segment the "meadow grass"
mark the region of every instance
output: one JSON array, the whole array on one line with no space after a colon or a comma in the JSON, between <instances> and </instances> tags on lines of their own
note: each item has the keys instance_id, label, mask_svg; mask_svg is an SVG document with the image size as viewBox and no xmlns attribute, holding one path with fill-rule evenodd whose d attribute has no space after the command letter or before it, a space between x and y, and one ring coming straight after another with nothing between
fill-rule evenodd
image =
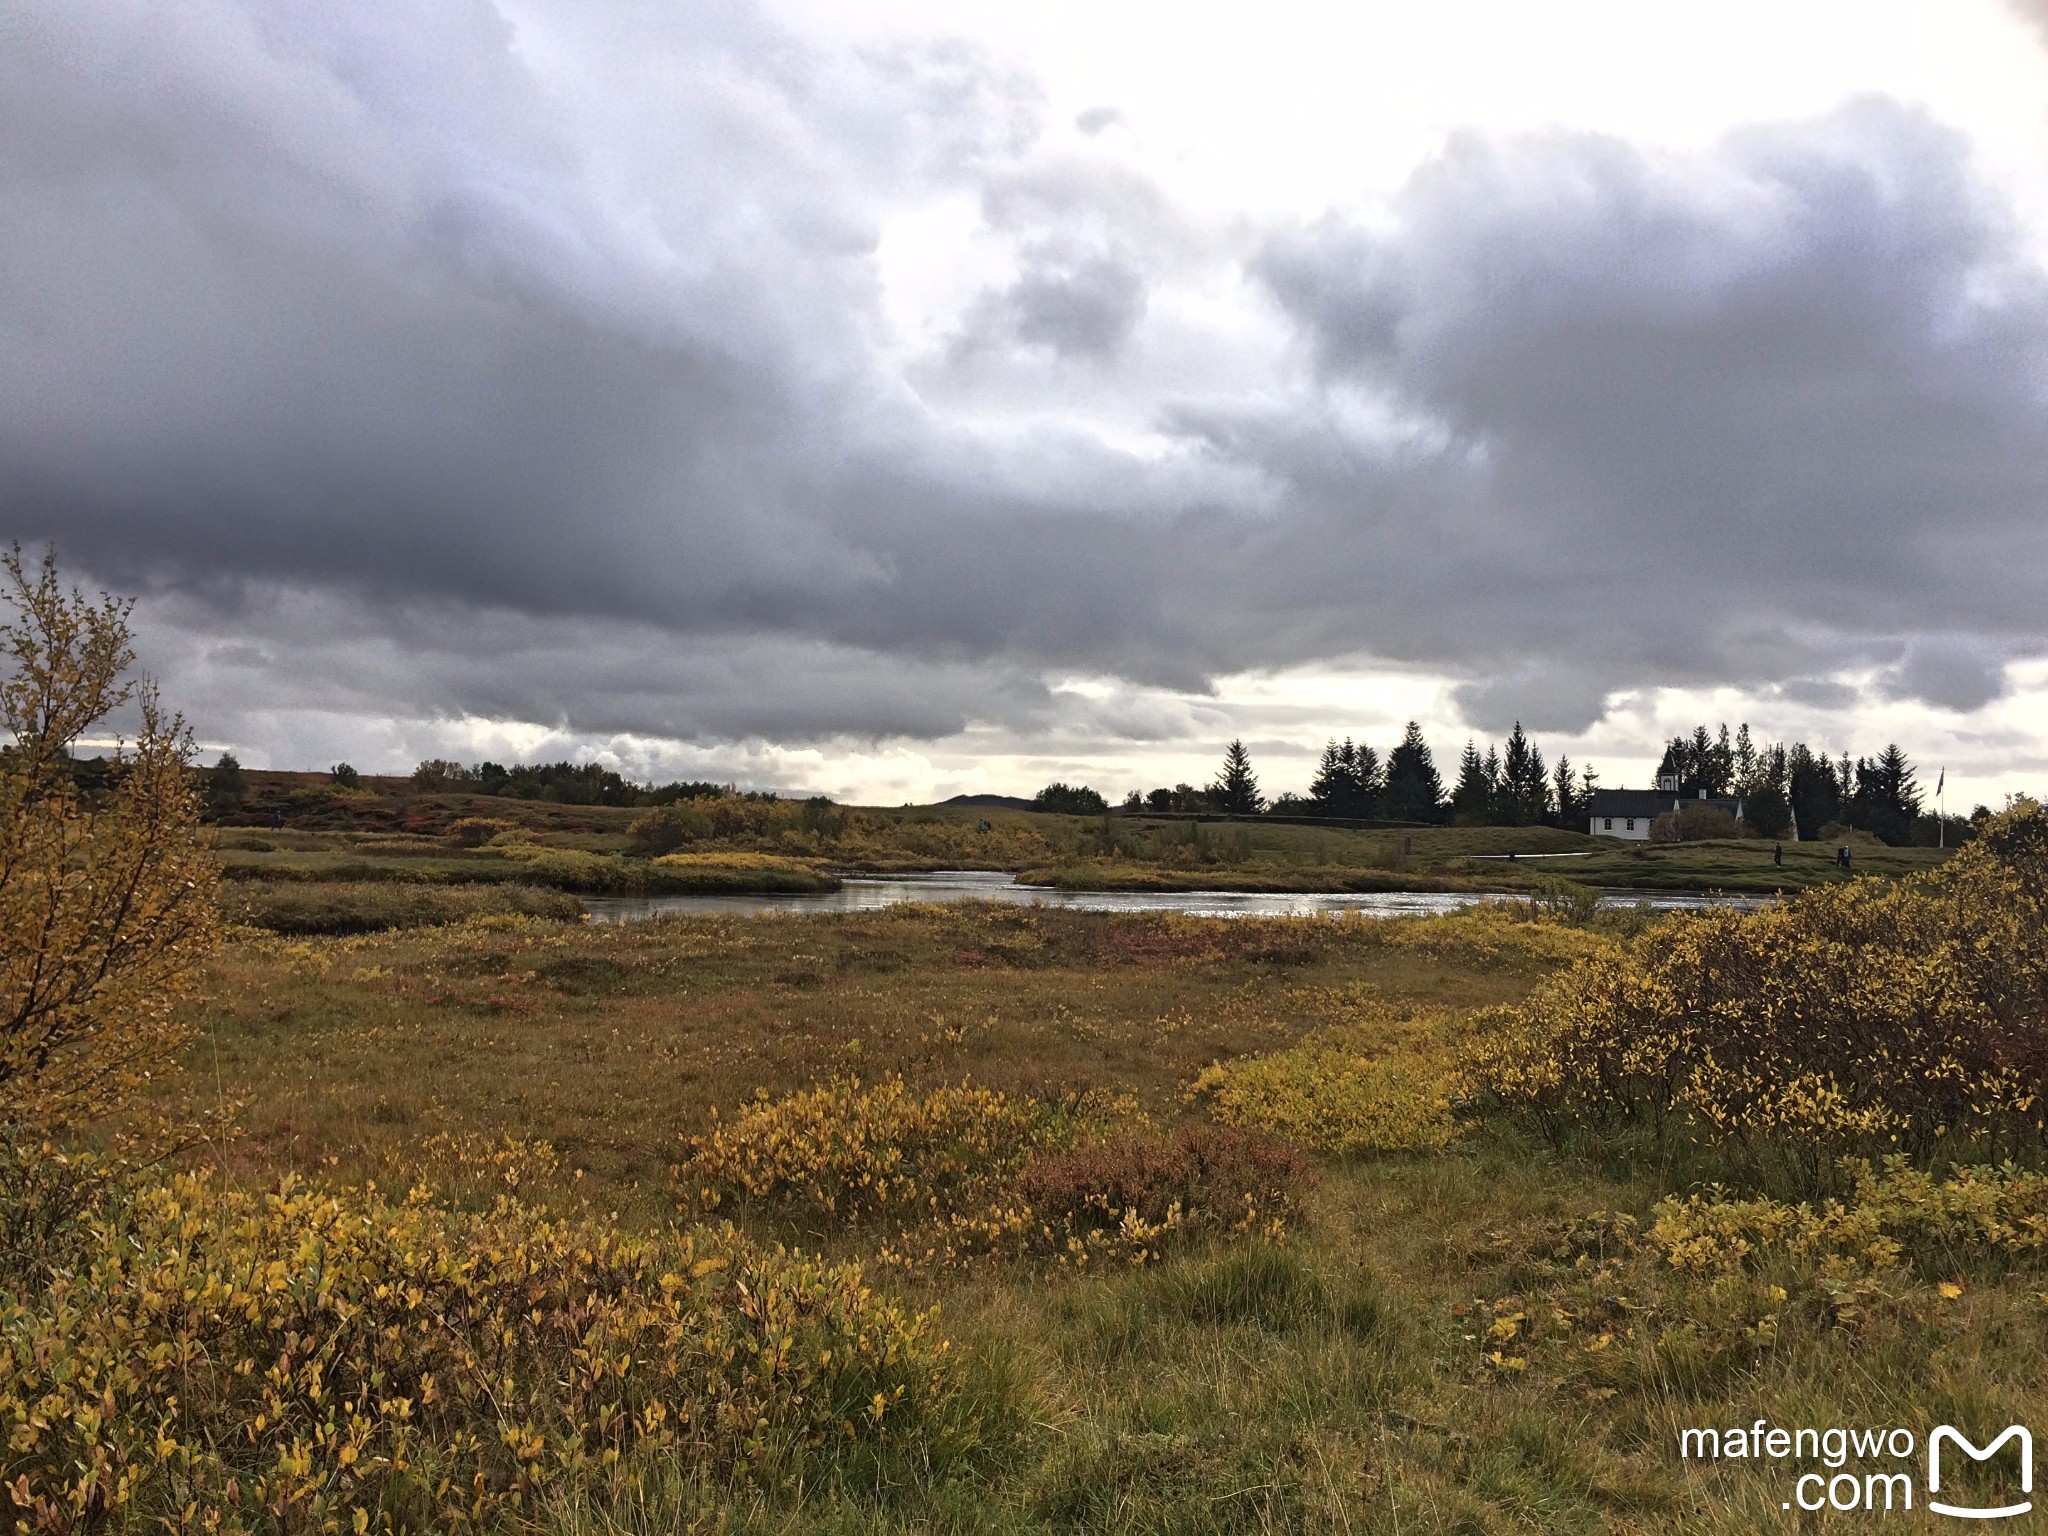
<instances>
[{"instance_id":1,"label":"meadow grass","mask_svg":"<svg viewBox=\"0 0 2048 1536\"><path fill-rule=\"evenodd\" d=\"M1756 893L1787 892L1843 883L1865 876L1912 877L1939 867L1955 851L1926 848L1891 848L1860 834L1852 842L1852 868L1846 872L1836 867L1837 842L1785 842L1779 845L1762 839L1715 840L1679 844L1619 843L1605 839L1586 857L1544 861L1547 868L1574 881L1603 887L1661 890L1713 890ZM1773 848L1782 850L1783 866L1774 863Z\"/></svg>"},{"instance_id":2,"label":"meadow grass","mask_svg":"<svg viewBox=\"0 0 2048 1536\"><path fill-rule=\"evenodd\" d=\"M392 1178L418 1137L438 1131L538 1138L554 1144L605 1200L651 1212L666 1209L665 1176L683 1137L702 1129L714 1108L840 1076L901 1074L917 1083L974 1081L1027 1094L1130 1092L1153 1114L1178 1115L1186 1088L1211 1061L1289 1045L1305 1031L1351 1018L1357 987L1446 1007L1475 1007L1519 997L1556 962L1501 946L1503 923L1463 920L1390 925L1376 919L1228 922L965 903L843 915L674 917L618 926L496 922L323 940L244 939L217 957L188 1081L250 1104L234 1160L254 1178L328 1163L345 1179Z\"/></svg>"},{"instance_id":3,"label":"meadow grass","mask_svg":"<svg viewBox=\"0 0 2048 1536\"><path fill-rule=\"evenodd\" d=\"M2000 1425L2044 1418L2038 1362L2048 1337L2038 1256L1941 1249L1853 1272L1783 1255L1686 1268L1658 1236L1660 1202L1728 1172L1712 1154L1580 1157L1483 1121L1410 1149L1325 1157L1278 1241L1251 1233L1189 1242L1144 1265L1065 1271L1029 1262L875 1268L875 1231L808 1229L806 1244L870 1263L871 1280L914 1308L936 1307L964 1369L954 1410L976 1424L973 1454L901 1455L856 1482L820 1467L768 1485L739 1485L701 1462L657 1457L552 1488L534 1518L552 1531L1326 1531L1403 1533L1745 1531L1792 1523L1783 1466L1679 1461L1679 1427L1746 1424ZM294 1171L334 1185L428 1177L457 1205L483 1211L503 1192L652 1232L679 1215L674 1169L717 1122L834 1080L978 1086L1041 1102L1120 1098L1161 1133L1222 1103L1205 1073L1247 1071L1237 1104L1315 1105L1332 1056L1406 1064L1455 1056L1477 1022L1577 961L1601 963L1617 936L1519 905L1442 918L1228 921L967 904L831 916L681 917L603 929L498 916L445 927L303 941L244 935L219 955L182 1082L159 1084L160 1104L243 1098L245 1137L201 1153L233 1188L259 1189ZM746 1218L764 1239L787 1234L766 1215ZM1370 1130L1377 1108L1337 1105Z\"/></svg>"}]
</instances>

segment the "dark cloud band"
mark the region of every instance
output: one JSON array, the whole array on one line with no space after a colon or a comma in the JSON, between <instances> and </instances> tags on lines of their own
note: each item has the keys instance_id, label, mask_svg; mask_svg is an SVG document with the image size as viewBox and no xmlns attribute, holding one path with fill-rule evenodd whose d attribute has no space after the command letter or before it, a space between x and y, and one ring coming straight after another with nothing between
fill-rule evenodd
<instances>
[{"instance_id":1,"label":"dark cloud band","mask_svg":"<svg viewBox=\"0 0 2048 1536\"><path fill-rule=\"evenodd\" d=\"M1044 718L1047 673L1079 670L1198 690L1217 674L1359 657L1448 674L1479 727L1581 728L1622 688L1723 684L1815 694L1862 670L1883 694L1968 711L2001 694L2007 662L2041 649L2048 287L1954 134L1892 103L1861 101L1822 121L1748 130L1687 161L1588 136L1456 141L1385 208L1269 232L1248 272L1301 350L1295 373L1249 361L1241 389L1194 388L1161 362L1162 295L1188 276L1191 224L1130 175L1036 170L1034 93L969 52L854 60L820 57L735 4L656 22L632 8L404 7L353 20L280 0L202 0L172 13L85 0L32 8L0 66L0 501L8 533L50 538L109 582L160 592L186 627L257 645L266 688L700 740L947 736L974 720ZM972 193L1022 264L964 312L954 351L1031 353L1047 382L997 427L914 391L879 349L876 247L889 211L938 187ZM1147 425L1148 448L1100 430L1067 395L1082 368ZM1089 115L1084 137L1112 153L1111 116ZM288 624L278 594L314 594Z\"/></svg>"}]
</instances>

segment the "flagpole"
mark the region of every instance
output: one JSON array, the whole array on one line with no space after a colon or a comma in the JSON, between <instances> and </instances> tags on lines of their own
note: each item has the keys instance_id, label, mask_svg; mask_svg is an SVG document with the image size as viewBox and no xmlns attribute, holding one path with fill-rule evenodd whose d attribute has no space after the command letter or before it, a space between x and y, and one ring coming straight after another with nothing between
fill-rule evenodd
<instances>
[{"instance_id":1,"label":"flagpole","mask_svg":"<svg viewBox=\"0 0 2048 1536\"><path fill-rule=\"evenodd\" d=\"M1940 771L1938 779L1937 794L1938 848L1945 851L1945 764Z\"/></svg>"}]
</instances>

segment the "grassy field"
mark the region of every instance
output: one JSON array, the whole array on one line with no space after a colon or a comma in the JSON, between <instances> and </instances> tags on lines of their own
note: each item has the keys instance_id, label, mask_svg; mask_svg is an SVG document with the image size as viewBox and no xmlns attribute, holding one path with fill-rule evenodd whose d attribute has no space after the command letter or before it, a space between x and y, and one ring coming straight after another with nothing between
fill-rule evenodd
<instances>
[{"instance_id":1,"label":"grassy field","mask_svg":"<svg viewBox=\"0 0 2048 1536\"><path fill-rule=\"evenodd\" d=\"M1128 1089L1154 1114L1180 1115L1184 1089L1210 1060L1276 1047L1349 1017L1363 994L1464 1009L1517 998L1547 963L1498 945L1487 925L1431 929L1377 921L1221 923L964 903L842 916L673 918L616 926L505 922L312 942L248 937L217 960L192 1082L249 1102L247 1137L232 1154L250 1178L330 1165L346 1180L392 1179L423 1135L543 1138L586 1175L586 1190L647 1215L667 1207L667 1168L715 1108L839 1075L901 1074L929 1084L971 1076L996 1087L1043 1093ZM1469 955L1450 966L1418 936L1424 932Z\"/></svg>"},{"instance_id":2,"label":"grassy field","mask_svg":"<svg viewBox=\"0 0 2048 1536\"><path fill-rule=\"evenodd\" d=\"M2042 1276L2027 1262L1972 1268L1938 1254L1877 1284L1841 1270L1832 1292L1804 1272L1693 1277L1647 1237L1659 1198L1715 1174L1711 1162L1676 1169L1611 1147L1572 1157L1503 1126L1455 1126L1432 1151L1374 1151L1371 1114L1354 1151L1316 1159L1283 1235L1192 1239L1145 1266L987 1263L902 1268L876 1262L887 1230L797 1207L734 1207L757 1234L868 1261L870 1283L915 1306L937 1305L982 1435L973 1454L899 1464L881 1482L824 1475L741 1486L681 1462L629 1490L585 1480L542 1502L539 1527L555 1531L1698 1532L1854 1528L1869 1516L1796 1517L1786 1464L1680 1461L1682 1426L2002 1424L2044 1418ZM1204 1121L1226 1098L1196 1092L1215 1063L1311 1064L1327 1049L1367 1063L1460 1054L1477 1023L1576 959L1601 960L1623 933L1550 921L1525 906L1436 919L1221 921L968 905L839 916L663 920L610 929L496 916L455 926L316 940L244 936L217 959L184 1076L160 1085L161 1103L243 1099L244 1138L201 1153L250 1191L297 1171L332 1184L428 1182L476 1210L504 1192L654 1231L691 1204L674 1171L701 1137L768 1097L855 1077L923 1090L966 1080L1043 1101L1113 1103L1161 1128Z\"/></svg>"},{"instance_id":3,"label":"grassy field","mask_svg":"<svg viewBox=\"0 0 2048 1536\"><path fill-rule=\"evenodd\" d=\"M1585 856L1540 861L1542 868L1577 882L1610 888L1768 893L1840 884L1865 875L1904 877L1938 868L1948 853L1931 848L1892 848L1864 835L1852 840L1852 869L1844 873L1835 863L1837 843L1781 843L1783 866L1773 863L1773 843L1757 840L1708 841L1680 844L1616 843L1606 840Z\"/></svg>"},{"instance_id":4,"label":"grassy field","mask_svg":"<svg viewBox=\"0 0 2048 1536\"><path fill-rule=\"evenodd\" d=\"M1353 828L1255 820L1228 822L1123 815L1079 818L966 807L816 808L793 802L728 801L669 859L653 859L628 836L640 809L565 806L473 795L415 794L401 781L366 781L376 787L342 790L307 775L268 775L245 818L284 825L220 827L215 838L232 879L457 884L524 883L589 894L798 892L832 889L841 875L980 869L1011 870L1022 883L1069 890L1244 891L1529 891L1557 878L1608 888L1768 893L1842 882L1832 844L1784 844L1784 865L1773 864L1771 843L1755 840L1667 845L1627 844L1554 828L1433 827ZM1890 849L1858 836L1854 873L1899 876L1932 869L1945 855L1932 849Z\"/></svg>"}]
</instances>

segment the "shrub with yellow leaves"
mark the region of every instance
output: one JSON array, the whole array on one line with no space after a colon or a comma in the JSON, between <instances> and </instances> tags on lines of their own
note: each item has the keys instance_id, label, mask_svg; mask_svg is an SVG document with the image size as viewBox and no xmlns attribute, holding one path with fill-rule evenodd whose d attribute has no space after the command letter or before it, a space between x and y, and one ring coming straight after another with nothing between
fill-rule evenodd
<instances>
[{"instance_id":1,"label":"shrub with yellow leaves","mask_svg":"<svg viewBox=\"0 0 2048 1536\"><path fill-rule=\"evenodd\" d=\"M1081 1102L1054 1103L964 1083L919 1093L895 1076L869 1087L856 1078L837 1079L772 1100L765 1093L734 1117L691 1141L689 1155L676 1174L686 1203L713 1211L737 1197L793 1213L849 1224L871 1216L936 1213L975 1204L1015 1175L1035 1151L1069 1145L1086 1115Z\"/></svg>"},{"instance_id":2,"label":"shrub with yellow leaves","mask_svg":"<svg viewBox=\"0 0 2048 1536\"><path fill-rule=\"evenodd\" d=\"M1916 885L1865 881L1818 889L1756 912L1713 911L1667 919L1619 955L1596 957L1555 978L1474 1045L1468 1068L1473 1090L1505 1107L1530 1111L1554 1134L1576 1127L1701 1131L1722 1144L1783 1150L1817 1181L1843 1149L1904 1150L1924 1159L1938 1147L1970 1143L1998 1155L2042 1151L2048 1042L2048 816L2024 800L1997 818L1935 875Z\"/></svg>"},{"instance_id":3,"label":"shrub with yellow leaves","mask_svg":"<svg viewBox=\"0 0 2048 1536\"><path fill-rule=\"evenodd\" d=\"M672 853L651 860L650 872L656 890L703 893L730 891L761 892L815 892L839 889L839 879L810 861L762 853L733 851Z\"/></svg>"},{"instance_id":4,"label":"shrub with yellow leaves","mask_svg":"<svg viewBox=\"0 0 2048 1536\"><path fill-rule=\"evenodd\" d=\"M1369 988L1353 984L1317 1000L1341 1021L1310 1032L1288 1049L1212 1064L1195 1079L1189 1097L1205 1100L1212 1115L1225 1124L1255 1128L1303 1147L1341 1156L1378 1152L1437 1152L1449 1145L1466 1129L1453 1108L1458 1085L1456 1042L1469 1032L1469 1021L1453 1010L1388 1002ZM1551 927L1541 919L1517 924L1524 929Z\"/></svg>"},{"instance_id":5,"label":"shrub with yellow leaves","mask_svg":"<svg viewBox=\"0 0 2048 1536\"><path fill-rule=\"evenodd\" d=\"M1277 1239L1309 1174L1299 1151L1243 1131L1198 1126L1163 1135L1144 1121L1127 1098L1047 1101L964 1083L921 1092L892 1077L871 1087L846 1078L753 1104L692 1142L691 1156L676 1172L686 1206L706 1210L751 1204L840 1231L885 1217L890 1224L877 1251L882 1262L902 1267L942 1268L985 1260L1049 1259L1066 1267L1108 1262L1144 1264L1196 1236L1256 1231Z\"/></svg>"},{"instance_id":6,"label":"shrub with yellow leaves","mask_svg":"<svg viewBox=\"0 0 2048 1536\"><path fill-rule=\"evenodd\" d=\"M1441 1060L1416 1052L1375 1060L1333 1039L1312 1037L1289 1049L1210 1066L1194 1081L1194 1093L1205 1098L1213 1115L1225 1124L1257 1128L1304 1147L1339 1155L1373 1152L1438 1152L1462 1132L1451 1104L1452 1075Z\"/></svg>"},{"instance_id":7,"label":"shrub with yellow leaves","mask_svg":"<svg viewBox=\"0 0 2048 1536\"><path fill-rule=\"evenodd\" d=\"M1070 1270L1105 1264L1143 1266L1201 1239L1251 1234L1275 1243L1283 1238L1301 1192L1315 1180L1301 1151L1244 1129L1187 1125L1168 1136L1143 1127L1039 1155L1026 1164L1012 1185L982 1207L943 1212L923 1228L905 1231L881 1253L884 1261L911 1268L947 1268L986 1259L1045 1261Z\"/></svg>"},{"instance_id":8,"label":"shrub with yellow leaves","mask_svg":"<svg viewBox=\"0 0 2048 1536\"><path fill-rule=\"evenodd\" d=\"M2048 1255L2048 1175L2007 1164L1961 1167L1933 1176L1896 1153L1880 1162L1844 1159L1840 1198L1801 1203L1738 1195L1718 1187L1658 1202L1644 1226L1625 1214L1596 1212L1563 1221L1537 1220L1495 1236L1488 1252L1511 1293L1459 1302L1450 1309L1485 1378L1536 1370L1554 1374L1595 1402L1630 1390L1665 1403L1673 1391L1706 1390L1788 1343L1853 1333L1880 1348L1897 1348L1902 1331L1921 1347L1972 1324L1971 1291L2001 1291L2013 1271L2037 1275Z\"/></svg>"},{"instance_id":9,"label":"shrub with yellow leaves","mask_svg":"<svg viewBox=\"0 0 2048 1536\"><path fill-rule=\"evenodd\" d=\"M489 850L519 866L518 879L589 894L687 894L752 892L817 892L838 889L839 879L806 861L746 852L671 854L650 860L553 847L534 842L523 832L501 834L492 840Z\"/></svg>"},{"instance_id":10,"label":"shrub with yellow leaves","mask_svg":"<svg viewBox=\"0 0 2048 1536\"><path fill-rule=\"evenodd\" d=\"M96 604L60 586L51 555L31 579L17 546L0 558L15 616L0 632L8 670L0 691L0 1014L0 1124L64 1124L97 1114L166 1063L187 1035L175 1011L196 966L215 942L217 865L201 829L192 740L179 717L163 713L152 687L123 678L133 659L127 620L131 604L104 597ZM137 740L90 764L73 761L73 745L118 709L132 703L140 714Z\"/></svg>"},{"instance_id":11,"label":"shrub with yellow leaves","mask_svg":"<svg viewBox=\"0 0 2048 1536\"><path fill-rule=\"evenodd\" d=\"M1365 914L1346 914L1345 919L1390 948L1412 951L1448 963L1505 969L1609 960L1618 950L1617 941L1606 933L1576 920L1571 905L1545 905L1539 898L1487 900L1463 911L1393 922Z\"/></svg>"},{"instance_id":12,"label":"shrub with yellow leaves","mask_svg":"<svg viewBox=\"0 0 2048 1536\"><path fill-rule=\"evenodd\" d=\"M814 1472L910 1439L922 1457L943 1453L968 1420L948 1413L959 1384L931 1322L870 1292L857 1269L761 1247L728 1228L635 1238L598 1223L550 1218L508 1198L484 1215L455 1214L418 1193L396 1204L372 1192L321 1193L288 1180L264 1195L243 1194L201 1174L130 1185L26 1143L3 1143L0 1152L0 1502L7 1528L27 1533L117 1529L435 1531L497 1529L550 1496L634 1476L660 1459L743 1480Z\"/></svg>"},{"instance_id":13,"label":"shrub with yellow leaves","mask_svg":"<svg viewBox=\"0 0 2048 1536\"><path fill-rule=\"evenodd\" d=\"M2007 1164L1960 1167L1937 1178L1897 1154L1876 1165L1865 1159L1844 1159L1849 1193L1817 1205L1732 1197L1718 1189L1660 1203L1650 1235L1674 1268L1706 1273L1731 1273L1754 1267L1776 1254L1831 1269L1891 1269L1908 1256L1943 1270L1988 1257L2037 1262L2048 1250L2048 1175Z\"/></svg>"}]
</instances>

